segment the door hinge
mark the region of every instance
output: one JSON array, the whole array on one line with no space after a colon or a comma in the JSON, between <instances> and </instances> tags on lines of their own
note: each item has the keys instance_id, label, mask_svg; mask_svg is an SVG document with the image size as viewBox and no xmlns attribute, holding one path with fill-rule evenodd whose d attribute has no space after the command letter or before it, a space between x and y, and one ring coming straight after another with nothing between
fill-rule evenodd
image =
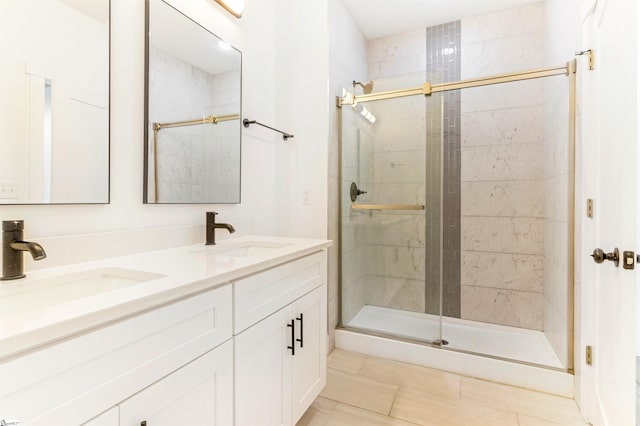
<instances>
[{"instance_id":1,"label":"door hinge","mask_svg":"<svg viewBox=\"0 0 640 426\"><path fill-rule=\"evenodd\" d=\"M594 55L594 53L592 49L587 49L589 50L579 51L575 51L575 55L578 56L587 55L588 57L588 69L590 70L594 70L595 66Z\"/></svg>"},{"instance_id":2,"label":"door hinge","mask_svg":"<svg viewBox=\"0 0 640 426\"><path fill-rule=\"evenodd\" d=\"M589 199L591 198L587 199L586 212L588 218L593 218L593 199Z\"/></svg>"},{"instance_id":3,"label":"door hinge","mask_svg":"<svg viewBox=\"0 0 640 426\"><path fill-rule=\"evenodd\" d=\"M585 360L587 365L592 366L593 362L592 346L588 346L590 345L586 346L586 355Z\"/></svg>"}]
</instances>

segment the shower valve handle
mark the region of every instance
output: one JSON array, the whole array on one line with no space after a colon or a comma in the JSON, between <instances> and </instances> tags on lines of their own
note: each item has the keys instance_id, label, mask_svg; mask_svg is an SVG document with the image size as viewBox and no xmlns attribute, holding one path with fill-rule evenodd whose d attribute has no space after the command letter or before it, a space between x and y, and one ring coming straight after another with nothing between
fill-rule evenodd
<instances>
[{"instance_id":1,"label":"shower valve handle","mask_svg":"<svg viewBox=\"0 0 640 426\"><path fill-rule=\"evenodd\" d=\"M591 256L596 263L600 264L607 260L612 261L616 267L619 266L619 261L620 257L618 248L616 247L613 252L605 253L602 249L598 248L594 249L594 250Z\"/></svg>"}]
</instances>

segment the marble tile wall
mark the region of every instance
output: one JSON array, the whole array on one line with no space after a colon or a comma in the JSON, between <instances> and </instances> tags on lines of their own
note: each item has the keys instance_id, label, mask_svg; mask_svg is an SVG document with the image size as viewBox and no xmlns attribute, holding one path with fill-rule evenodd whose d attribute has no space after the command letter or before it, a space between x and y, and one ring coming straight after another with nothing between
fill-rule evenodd
<instances>
[{"instance_id":1,"label":"marble tile wall","mask_svg":"<svg viewBox=\"0 0 640 426\"><path fill-rule=\"evenodd\" d=\"M239 177L240 147L235 141L240 131L238 121L228 121L213 126L207 125L164 129L158 133L157 144L158 178L158 202L193 202L206 198L236 203L239 199L238 185ZM212 75L152 46L150 53L152 67L149 72L150 96L149 122L169 122L195 119L212 114L221 115L240 111L240 78L239 71Z\"/></svg>"},{"instance_id":2,"label":"marble tile wall","mask_svg":"<svg viewBox=\"0 0 640 426\"><path fill-rule=\"evenodd\" d=\"M213 126L201 126L201 131L205 133L204 141L212 141L208 144L203 142L203 155L205 167L205 198L223 200L227 202L233 202L239 200L238 184L240 177L241 146L237 142L241 126L240 121L233 121L221 122ZM213 75L212 79L213 85L213 97L214 101L210 104L206 105L205 110L216 115L232 114L241 111L240 87L241 83L240 70ZM199 161L197 155L193 155L193 162Z\"/></svg>"},{"instance_id":3,"label":"marble tile wall","mask_svg":"<svg viewBox=\"0 0 640 426\"><path fill-rule=\"evenodd\" d=\"M568 242L569 222L568 209L569 189L568 174L570 166L568 152L568 83L566 78L545 80L544 103L544 155L547 160L542 170L546 199L544 210L544 308L544 329L547 337L561 362L567 365L571 356L568 337L572 331L572 294L569 290Z\"/></svg>"},{"instance_id":4,"label":"marble tile wall","mask_svg":"<svg viewBox=\"0 0 640 426\"><path fill-rule=\"evenodd\" d=\"M371 106L379 118L376 124L375 139L374 179L369 185L372 190L369 199L376 203L425 204L426 210L417 214L401 214L397 212L375 212L378 217L390 217L369 242L375 264L383 266L369 280L368 304L439 314L442 310L446 315L460 317L460 94L455 92L444 95L436 95L426 101L421 98L406 98L379 102ZM369 76L376 79L375 91L419 86L425 81L439 82L460 80L460 21L370 40L368 44ZM415 260L415 253L421 253L423 261L416 276L410 278L401 272L394 254L399 251L398 246L407 251L406 258ZM406 233L419 227L424 234L417 238L415 233ZM441 222L444 218L444 231L441 237ZM393 252L379 247L393 248ZM443 258L440 249L444 244ZM385 231L386 227L397 232ZM441 275L444 285L441 291ZM424 303L414 302L423 299Z\"/></svg>"},{"instance_id":5,"label":"marble tile wall","mask_svg":"<svg viewBox=\"0 0 640 426\"><path fill-rule=\"evenodd\" d=\"M426 71L426 44L425 29L418 29L411 31L405 32L369 40L367 46L367 56L368 62L369 78L374 80L400 76L415 73L420 73Z\"/></svg>"},{"instance_id":6,"label":"marble tile wall","mask_svg":"<svg viewBox=\"0 0 640 426\"><path fill-rule=\"evenodd\" d=\"M370 250L366 243L366 236L373 225L366 214L351 210L350 187L352 182L358 183L360 187L366 187L367 176L371 175L371 169L367 165L373 164L372 124L363 118L356 109L345 107L340 111L342 115L342 133L341 137L342 157L342 210L340 214L342 223L341 235L342 239L342 269L340 278L342 294L342 324L348 324L366 303L366 294L369 282L371 255Z\"/></svg>"},{"instance_id":7,"label":"marble tile wall","mask_svg":"<svg viewBox=\"0 0 640 426\"><path fill-rule=\"evenodd\" d=\"M426 193L425 172L428 159L425 142L427 127L424 119L426 103L420 96L368 103L367 108L377 117L369 143L372 149L371 166L366 165L367 160L361 157L361 164L368 172L362 175L361 185L368 193L358 198L359 202L377 204L426 204ZM425 220L423 211L397 211L381 210L364 214L361 219L367 223L365 235L368 252L365 304L419 312L425 312ZM375 91L383 91L418 86L424 82L424 73L414 73L408 75L375 80ZM389 66L394 61L386 61Z\"/></svg>"},{"instance_id":8,"label":"marble tile wall","mask_svg":"<svg viewBox=\"0 0 640 426\"><path fill-rule=\"evenodd\" d=\"M461 94L462 121L461 182L461 304L462 318L538 330L543 330L545 278L545 190L544 175L547 162L544 147L544 86L538 80L463 90ZM462 79L542 67L543 62L543 6L540 2L462 20Z\"/></svg>"},{"instance_id":9,"label":"marble tile wall","mask_svg":"<svg viewBox=\"0 0 640 426\"><path fill-rule=\"evenodd\" d=\"M444 158L453 173L459 172L459 239L453 231L449 240L459 242L459 266L459 287L460 313L463 318L541 330L546 313L544 280L551 271L544 256L550 229L562 233L561 227L550 228L545 214L545 191L562 183L560 175L546 180L548 150L544 128L545 87L538 80L460 91L452 102L460 106L460 142ZM440 222L440 208L425 211L426 223L417 214L337 212L338 185L342 185L344 207L352 204L346 195L352 179L369 192L358 201L382 203L417 203L430 197L440 197L440 177L428 166L426 179L420 183L412 176L421 168L421 155L439 163L441 155L424 144L428 132L439 135L444 132L439 114L445 100L434 95L426 105L400 104L391 107L391 101L366 105L378 118L374 132L354 114L343 122L343 129L354 142L343 151L344 181L338 182L338 113L331 115L335 138L330 150L330 238L338 236L338 216L342 214L343 265L351 265L343 270L343 324L365 304L420 311L440 308L429 304L428 300L439 300L439 289L425 288L420 282L428 272L439 270L440 260L426 255L430 244L440 247L440 230L426 225ZM337 95L342 87L350 88L350 80L376 79L375 91L412 86L397 78L398 74L424 81L427 57L416 51L426 52L427 41L423 29L366 42L340 2L330 2L332 57L331 87ZM464 20L460 24L460 79L539 67L543 63L542 44L543 3L535 3ZM332 291L331 281L338 282L338 271L330 268L330 330L338 320L331 302L337 291ZM415 126L411 113L422 110L421 125ZM446 78L441 73L428 76L433 81ZM550 158L562 158L562 152L553 151ZM560 245L561 236L550 239ZM563 204L552 203L559 212ZM455 210L455 200L449 210Z\"/></svg>"}]
</instances>

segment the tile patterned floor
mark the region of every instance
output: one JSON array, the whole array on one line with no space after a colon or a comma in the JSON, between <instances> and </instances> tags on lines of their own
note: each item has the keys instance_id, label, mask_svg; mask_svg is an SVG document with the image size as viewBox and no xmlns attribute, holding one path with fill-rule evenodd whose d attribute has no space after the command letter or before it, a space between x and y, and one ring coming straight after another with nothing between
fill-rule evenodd
<instances>
[{"instance_id":1,"label":"tile patterned floor","mask_svg":"<svg viewBox=\"0 0 640 426\"><path fill-rule=\"evenodd\" d=\"M500 426L504 425L531 426L586 425L573 400L538 392L494 383L427 368L335 349L328 357L327 385L296 426L409 426L413 425L444 426Z\"/></svg>"}]
</instances>

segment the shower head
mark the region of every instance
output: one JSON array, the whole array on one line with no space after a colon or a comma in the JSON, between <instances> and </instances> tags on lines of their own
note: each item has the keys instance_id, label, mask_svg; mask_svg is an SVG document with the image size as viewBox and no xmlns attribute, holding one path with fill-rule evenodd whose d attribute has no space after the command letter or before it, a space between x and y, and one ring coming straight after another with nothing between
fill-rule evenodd
<instances>
[{"instance_id":1,"label":"shower head","mask_svg":"<svg viewBox=\"0 0 640 426\"><path fill-rule=\"evenodd\" d=\"M372 92L374 83L373 81L370 81L363 84L362 82L358 82L354 80L353 83L353 87L356 87L356 85L360 85L363 89L364 94L369 94Z\"/></svg>"}]
</instances>

